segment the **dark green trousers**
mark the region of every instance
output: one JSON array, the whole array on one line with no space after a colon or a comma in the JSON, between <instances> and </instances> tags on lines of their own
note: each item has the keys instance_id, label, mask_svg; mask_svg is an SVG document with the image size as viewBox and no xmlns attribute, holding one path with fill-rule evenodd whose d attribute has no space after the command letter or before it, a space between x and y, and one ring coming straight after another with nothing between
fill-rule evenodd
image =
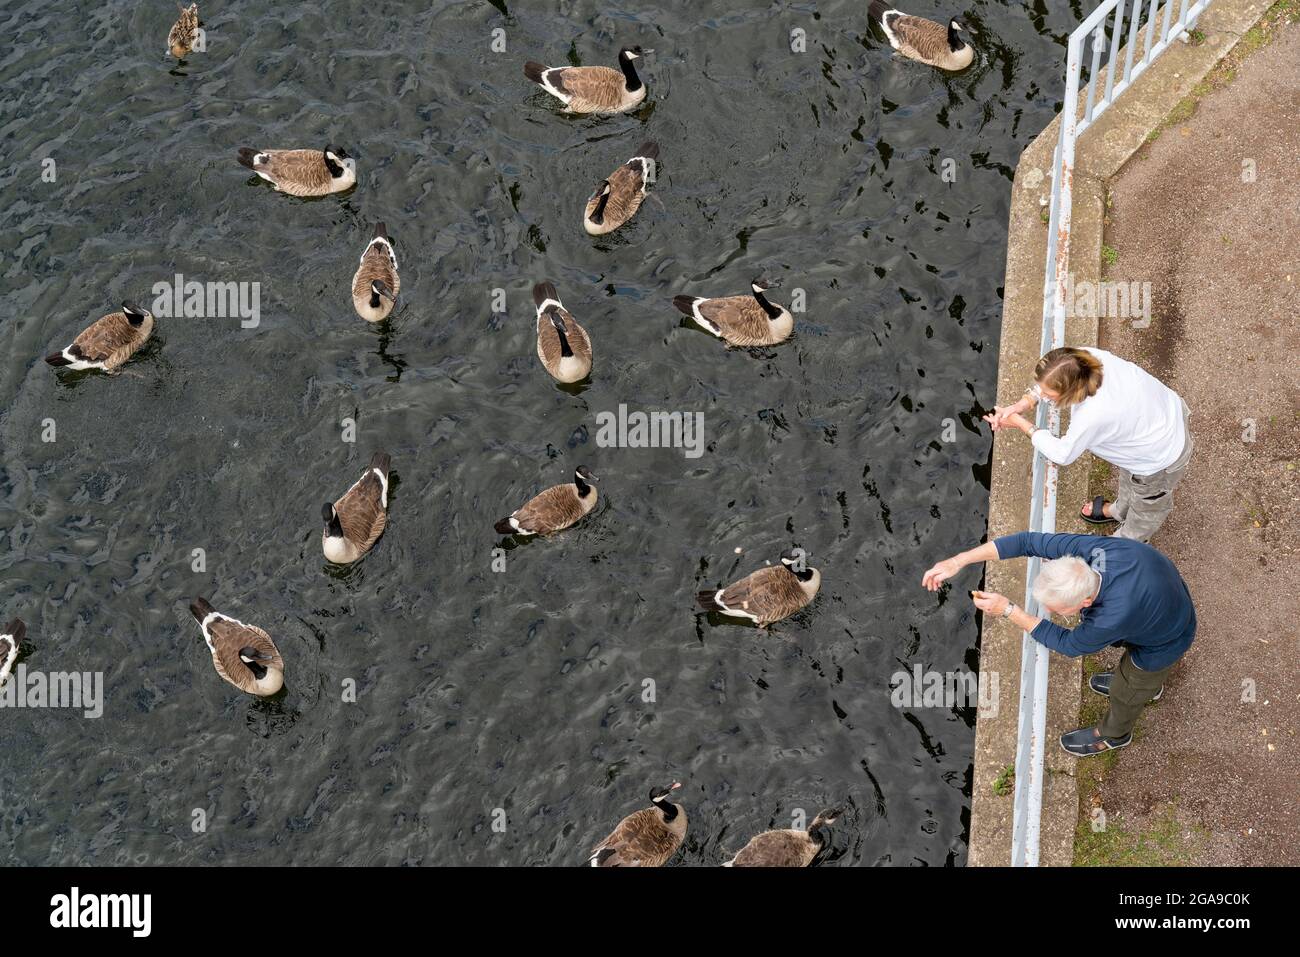
<instances>
[{"instance_id":1,"label":"dark green trousers","mask_svg":"<svg viewBox=\"0 0 1300 957\"><path fill-rule=\"evenodd\" d=\"M1099 726L1101 736L1108 738L1123 737L1132 731L1144 707L1159 691L1176 662L1158 671L1145 671L1137 667L1132 661L1130 650L1126 649L1112 677L1109 696L1110 707Z\"/></svg>"}]
</instances>

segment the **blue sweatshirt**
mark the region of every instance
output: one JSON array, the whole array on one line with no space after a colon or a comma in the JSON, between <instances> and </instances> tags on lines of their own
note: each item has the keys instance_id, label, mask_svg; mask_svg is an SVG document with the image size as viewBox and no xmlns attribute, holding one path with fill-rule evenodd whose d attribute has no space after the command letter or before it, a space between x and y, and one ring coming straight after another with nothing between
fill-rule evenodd
<instances>
[{"instance_id":1,"label":"blue sweatshirt","mask_svg":"<svg viewBox=\"0 0 1300 957\"><path fill-rule=\"evenodd\" d=\"M1072 658L1092 653L1121 641L1130 647L1133 664L1145 671L1157 671L1174 663L1191 646L1198 623L1188 589L1173 563L1154 547L1129 539L1107 536L1022 532L994 539L1000 559L1034 556L1049 560L1074 555L1089 563L1101 575L1101 589L1093 604L1081 610L1079 626L1068 630L1044 618L1034 629L1031 636L1046 647Z\"/></svg>"}]
</instances>

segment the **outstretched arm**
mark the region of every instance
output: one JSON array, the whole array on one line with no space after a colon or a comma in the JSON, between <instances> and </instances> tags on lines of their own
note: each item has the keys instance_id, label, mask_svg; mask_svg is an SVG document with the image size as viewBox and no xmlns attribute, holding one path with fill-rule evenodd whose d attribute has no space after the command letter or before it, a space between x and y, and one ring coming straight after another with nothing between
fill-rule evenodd
<instances>
[{"instance_id":1,"label":"outstretched arm","mask_svg":"<svg viewBox=\"0 0 1300 957\"><path fill-rule=\"evenodd\" d=\"M943 582L953 577L964 567L971 564L997 560L1000 558L997 548L993 542L987 542L979 546L939 562L928 570L923 577L922 585L931 591L936 591Z\"/></svg>"}]
</instances>

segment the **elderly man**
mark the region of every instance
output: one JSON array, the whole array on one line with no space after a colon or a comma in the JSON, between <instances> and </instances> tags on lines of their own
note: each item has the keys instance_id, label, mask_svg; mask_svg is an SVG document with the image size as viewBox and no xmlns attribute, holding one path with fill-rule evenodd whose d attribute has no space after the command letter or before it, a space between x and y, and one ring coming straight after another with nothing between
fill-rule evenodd
<instances>
[{"instance_id":1,"label":"elderly man","mask_svg":"<svg viewBox=\"0 0 1300 957\"><path fill-rule=\"evenodd\" d=\"M1151 545L1120 537L1022 532L1008 535L940 562L924 573L923 585L933 592L968 564L1031 556L1043 559L1033 587L1034 598L1049 612L1063 616L1080 615L1080 624L1071 630L1030 614L997 593L973 592L975 606L988 614L1006 617L1046 647L1071 657L1093 653L1115 643L1126 647L1116 671L1092 675L1090 689L1110 698L1110 707L1101 724L1063 734L1060 742L1067 752L1081 757L1127 746L1144 705L1162 696L1164 679L1193 642L1197 621L1189 591L1173 563Z\"/></svg>"}]
</instances>

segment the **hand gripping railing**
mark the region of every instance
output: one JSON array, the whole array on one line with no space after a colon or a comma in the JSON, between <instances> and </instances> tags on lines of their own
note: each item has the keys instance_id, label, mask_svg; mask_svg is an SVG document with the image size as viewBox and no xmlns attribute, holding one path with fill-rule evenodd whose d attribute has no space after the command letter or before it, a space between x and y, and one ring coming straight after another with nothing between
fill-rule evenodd
<instances>
[{"instance_id":1,"label":"hand gripping railing","mask_svg":"<svg viewBox=\"0 0 1300 957\"><path fill-rule=\"evenodd\" d=\"M1154 0L1104 0L1069 37L1065 94L1053 171L1040 352L1045 353L1064 344L1066 303L1069 275L1072 182L1076 140L1203 12L1210 0L1167 0L1163 8ZM1038 866L1043 783L1049 651L1025 633L1023 637L1011 855L1013 866ZM1029 530L1053 533L1056 526L1057 467L1036 452L1034 456ZM1038 403L1037 425L1059 434L1059 411L1045 402ZM1029 560L1024 607L1029 614L1041 614L1031 590L1040 564L1037 558ZM1085 48L1091 40L1086 99L1080 110ZM1109 54L1103 70L1102 54ZM1104 88L1097 93L1104 72ZM1144 54L1134 62L1140 48Z\"/></svg>"}]
</instances>

